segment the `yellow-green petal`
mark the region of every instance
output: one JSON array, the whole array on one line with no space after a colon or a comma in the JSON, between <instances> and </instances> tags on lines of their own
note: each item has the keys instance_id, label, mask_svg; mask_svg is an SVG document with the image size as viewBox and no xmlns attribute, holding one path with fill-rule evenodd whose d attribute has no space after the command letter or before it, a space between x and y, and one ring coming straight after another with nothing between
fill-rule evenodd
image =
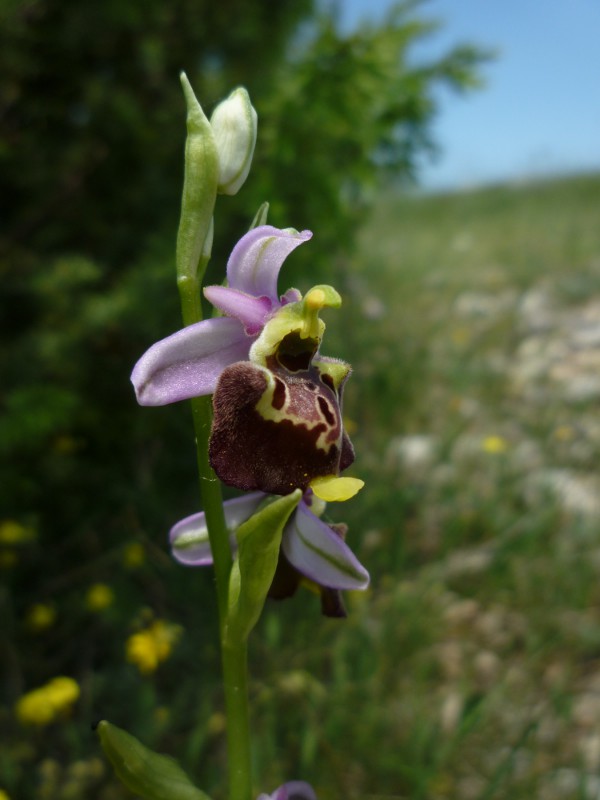
<instances>
[{"instance_id":1,"label":"yellow-green petal","mask_svg":"<svg viewBox=\"0 0 600 800\"><path fill-rule=\"evenodd\" d=\"M345 501L355 496L363 487L365 482L360 479L349 477L340 477L333 475L315 478L310 484L310 487L318 498L327 502L336 502Z\"/></svg>"}]
</instances>

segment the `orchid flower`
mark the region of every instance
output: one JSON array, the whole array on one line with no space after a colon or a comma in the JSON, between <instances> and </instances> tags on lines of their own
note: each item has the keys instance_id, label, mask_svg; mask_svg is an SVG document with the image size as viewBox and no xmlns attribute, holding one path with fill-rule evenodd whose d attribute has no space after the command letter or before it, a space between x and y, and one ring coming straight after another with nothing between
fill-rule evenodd
<instances>
[{"instance_id":1,"label":"orchid flower","mask_svg":"<svg viewBox=\"0 0 600 800\"><path fill-rule=\"evenodd\" d=\"M312 237L311 231L298 232L292 229L281 230L270 226L260 226L247 233L233 249L227 265L227 287L217 286L206 287L204 292L208 300L228 316L204 320L185 328L153 345L140 359L134 368L131 377L139 404L145 406L158 406L213 393L219 376L226 367L236 362L248 360L250 350L269 317L283 306L300 298L300 292L292 289L280 298L277 293L277 282L279 271L286 257L298 246Z\"/></svg>"},{"instance_id":2,"label":"orchid flower","mask_svg":"<svg viewBox=\"0 0 600 800\"><path fill-rule=\"evenodd\" d=\"M300 781L292 781L283 785L269 795L262 793L256 800L317 800L315 792L308 783Z\"/></svg>"},{"instance_id":3,"label":"orchid flower","mask_svg":"<svg viewBox=\"0 0 600 800\"><path fill-rule=\"evenodd\" d=\"M195 323L153 345L136 364L131 377L140 405L161 405L213 393L214 418L209 449L210 463L222 482L240 489L285 495L297 488L306 490L313 480L337 476L355 460L352 445L343 428L341 409L343 387L351 371L349 364L320 355L319 348L326 326L318 315L323 307L339 307L342 299L332 286L315 286L303 297L295 288L278 297L277 277L284 260L294 249L311 238L311 232L260 226L245 234L233 250L227 266L227 286L209 286L204 289L205 296L224 316Z\"/></svg>"},{"instance_id":4,"label":"orchid flower","mask_svg":"<svg viewBox=\"0 0 600 800\"><path fill-rule=\"evenodd\" d=\"M344 541L345 527L328 525L319 518L326 505L309 489L304 495L284 530L281 544L280 559L269 596L279 599L287 597L294 593L300 582L306 582L321 594L323 613L327 616L346 616L338 593L342 590L361 590L367 588L370 576ZM212 557L204 511L187 517L174 525L170 532L170 542L173 555L177 561L188 566L212 565ZM225 502L224 507L226 525L230 533L230 543L233 551L236 545L235 530L256 511L268 495L261 492L253 492Z\"/></svg>"}]
</instances>

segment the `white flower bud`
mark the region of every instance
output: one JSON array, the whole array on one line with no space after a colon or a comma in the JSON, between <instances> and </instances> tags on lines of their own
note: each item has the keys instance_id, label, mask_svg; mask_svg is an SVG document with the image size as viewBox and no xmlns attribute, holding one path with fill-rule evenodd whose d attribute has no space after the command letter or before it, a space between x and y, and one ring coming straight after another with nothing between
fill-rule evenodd
<instances>
[{"instance_id":1,"label":"white flower bud","mask_svg":"<svg viewBox=\"0 0 600 800\"><path fill-rule=\"evenodd\" d=\"M244 182L250 168L257 135L257 114L250 101L248 93L243 87L234 90L227 99L220 103L214 110L210 120L216 143L219 161L218 193L235 195Z\"/></svg>"}]
</instances>

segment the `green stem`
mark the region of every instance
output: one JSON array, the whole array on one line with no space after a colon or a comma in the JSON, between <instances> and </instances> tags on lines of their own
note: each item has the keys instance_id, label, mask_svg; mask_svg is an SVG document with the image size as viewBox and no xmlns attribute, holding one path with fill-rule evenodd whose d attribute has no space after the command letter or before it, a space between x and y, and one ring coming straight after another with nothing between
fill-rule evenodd
<instances>
[{"instance_id":1,"label":"green stem","mask_svg":"<svg viewBox=\"0 0 600 800\"><path fill-rule=\"evenodd\" d=\"M250 731L248 696L247 646L244 641L238 641L233 644L222 642L222 655L227 723L227 735L229 759L229 800L251 800L252 775L251 771Z\"/></svg>"},{"instance_id":2,"label":"green stem","mask_svg":"<svg viewBox=\"0 0 600 800\"><path fill-rule=\"evenodd\" d=\"M191 404L196 443L201 495L213 558L218 607L227 727L229 782L229 800L251 800L252 788L246 642L225 642L225 629L227 617L229 581L232 562L228 533L224 517L221 485L210 465L208 457L208 447L212 418L211 398L206 396L192 399ZM189 275L178 279L184 326L201 321L200 280ZM205 270L201 268L197 271L201 276Z\"/></svg>"},{"instance_id":3,"label":"green stem","mask_svg":"<svg viewBox=\"0 0 600 800\"><path fill-rule=\"evenodd\" d=\"M213 559L221 633L222 633L227 611L229 578L232 560L228 533L225 522L221 486L208 461L208 447L212 418L211 397L200 397L191 400L193 419L197 450L197 457L202 505L206 518Z\"/></svg>"}]
</instances>

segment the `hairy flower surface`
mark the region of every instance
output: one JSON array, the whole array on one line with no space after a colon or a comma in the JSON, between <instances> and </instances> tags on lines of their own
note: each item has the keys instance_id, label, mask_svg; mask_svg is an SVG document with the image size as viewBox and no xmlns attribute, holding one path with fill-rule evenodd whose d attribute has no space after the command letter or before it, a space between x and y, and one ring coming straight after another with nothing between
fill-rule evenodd
<instances>
[{"instance_id":1,"label":"hairy flower surface","mask_svg":"<svg viewBox=\"0 0 600 800\"><path fill-rule=\"evenodd\" d=\"M369 575L344 540L345 526L330 526L319 518L326 505L310 491L307 491L289 520L283 532L279 563L270 595L276 598L283 598L292 595L303 578L319 588L324 613L328 616L343 616L343 607L337 593L341 590L365 590L369 583ZM179 521L170 531L170 542L175 559L187 566L200 566L213 564L204 511ZM250 517L268 497L264 493L255 492L224 502L226 525L231 534L230 538L231 548L235 548L235 529Z\"/></svg>"},{"instance_id":2,"label":"hairy flower surface","mask_svg":"<svg viewBox=\"0 0 600 800\"><path fill-rule=\"evenodd\" d=\"M152 346L133 369L132 380L141 405L161 405L213 392L214 419L209 450L211 464L222 482L247 491L257 490L282 496L298 488L306 490L314 478L336 476L353 462L355 452L343 427L341 409L343 388L351 370L347 363L320 355L319 350L325 327L318 313L326 307L340 307L341 297L331 286L315 286L303 297L293 288L279 298L277 288L278 273L287 255L313 235L309 232L261 226L247 233L234 248L227 266L227 286L208 286L203 293L224 316L191 325Z\"/></svg>"}]
</instances>

